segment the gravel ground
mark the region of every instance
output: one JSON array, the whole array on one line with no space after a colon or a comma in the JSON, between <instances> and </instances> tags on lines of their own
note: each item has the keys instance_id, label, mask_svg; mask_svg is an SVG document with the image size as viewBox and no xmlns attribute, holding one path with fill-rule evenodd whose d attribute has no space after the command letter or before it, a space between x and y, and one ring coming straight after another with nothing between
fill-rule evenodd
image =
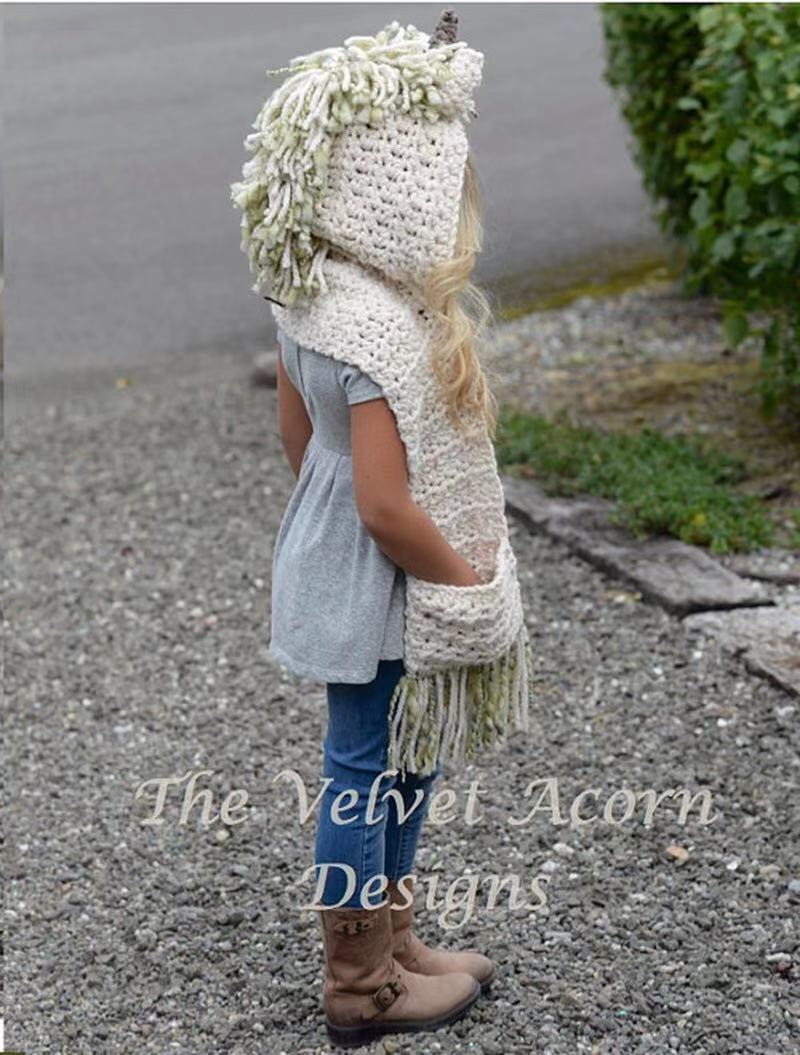
<instances>
[{"instance_id":1,"label":"gravel ground","mask_svg":"<svg viewBox=\"0 0 800 1055\"><path fill-rule=\"evenodd\" d=\"M607 361L627 359L642 363L689 360L696 363L716 362L723 353L725 346L718 306L708 298L686 299L672 282L655 280L649 284L632 288L614 297L581 297L561 309L534 312L506 322L498 321L492 346L501 368L497 389L505 395L515 394L533 405L539 392L530 384L550 369L587 367L591 369ZM750 353L759 346L751 337L740 346ZM519 391L519 383L525 381L524 391Z\"/></svg>"},{"instance_id":2,"label":"gravel ground","mask_svg":"<svg viewBox=\"0 0 800 1055\"><path fill-rule=\"evenodd\" d=\"M199 369L144 375L129 386L47 408L32 402L9 430L7 539L8 665L7 760L15 778L7 820L7 1044L27 1053L233 1055L328 1052L320 1009L321 946L315 920L299 910L297 882L310 861L314 825L299 826L295 797L273 778L282 768L296 769L316 794L324 721L322 685L288 676L266 660L271 544L293 481L277 440L275 392L250 388L244 366L231 361L209 378ZM427 831L418 864L424 879L517 874L526 885L537 877L546 901L487 909L482 882L472 916L460 930L443 931L434 912L421 913L421 930L430 940L480 947L498 959L502 977L467 1019L446 1032L387 1040L377 1052L591 1055L750 1053L789 1055L800 1048L800 738L795 701L561 548L511 523L536 661L536 728L496 756L441 779L459 795L456 821ZM601 804L616 789L712 788L714 821L681 823L668 799L646 827L641 806L624 824L559 825L544 811L516 828L507 819L529 813L528 783L557 779L564 813L578 792L597 787ZM162 826L144 825L152 800L134 798L141 781L204 770L216 804L238 787L251 795L240 825L179 823L179 794L170 792ZM481 820L470 827L463 817L464 793L473 779L481 783Z\"/></svg>"}]
</instances>

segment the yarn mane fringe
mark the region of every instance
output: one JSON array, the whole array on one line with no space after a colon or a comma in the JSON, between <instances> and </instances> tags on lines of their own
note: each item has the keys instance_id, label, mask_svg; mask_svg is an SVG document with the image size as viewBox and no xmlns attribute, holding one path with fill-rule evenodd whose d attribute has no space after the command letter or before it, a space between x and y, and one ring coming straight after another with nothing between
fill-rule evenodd
<instances>
[{"instance_id":1,"label":"yarn mane fringe","mask_svg":"<svg viewBox=\"0 0 800 1055\"><path fill-rule=\"evenodd\" d=\"M421 676L403 675L394 690L389 709L390 733L388 765L405 776L407 772L425 775L432 773L439 762L462 762L472 759L478 749L503 742L510 733L528 730L533 677L533 656L527 628L524 622L510 648L494 661L478 665L454 667Z\"/></svg>"},{"instance_id":2,"label":"yarn mane fringe","mask_svg":"<svg viewBox=\"0 0 800 1055\"><path fill-rule=\"evenodd\" d=\"M466 122L470 116L454 82L451 58L466 45L462 40L428 49L428 35L411 26L402 27L395 20L373 37L352 36L341 45L294 58L289 66L266 73L293 72L264 103L243 146L255 156L244 163L241 181L230 184L232 203L243 210L241 248L248 256L250 270L258 277L251 290L262 293L268 287L287 304L293 304L301 295L326 290L322 267L329 246L310 232L316 204L325 193L333 137L352 124L380 124L390 112L400 112L430 121L460 115Z\"/></svg>"}]
</instances>

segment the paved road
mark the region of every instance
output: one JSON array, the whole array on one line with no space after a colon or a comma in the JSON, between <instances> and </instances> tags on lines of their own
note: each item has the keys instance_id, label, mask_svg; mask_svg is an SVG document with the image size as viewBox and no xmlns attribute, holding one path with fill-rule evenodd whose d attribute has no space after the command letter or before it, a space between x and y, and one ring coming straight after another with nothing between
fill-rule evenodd
<instances>
[{"instance_id":1,"label":"paved road","mask_svg":"<svg viewBox=\"0 0 800 1055\"><path fill-rule=\"evenodd\" d=\"M266 93L279 82L263 77L265 67L285 64L290 56L379 28L390 17L432 27L440 5L400 4L378 11L358 5L44 5L13 6L6 11L6 261L9 278L8 358L10 379L65 378L74 388L98 367L121 368L195 349L251 352L268 338L272 326L265 303L250 293L246 261L239 249L239 215L228 200L228 182L238 178L245 153L241 143ZM488 196L488 247L481 276L501 276L615 245L646 241L653 235L636 173L627 155L624 130L602 75L602 44L597 10L590 5L472 5L461 10L464 37L488 55L472 141Z\"/></svg>"}]
</instances>

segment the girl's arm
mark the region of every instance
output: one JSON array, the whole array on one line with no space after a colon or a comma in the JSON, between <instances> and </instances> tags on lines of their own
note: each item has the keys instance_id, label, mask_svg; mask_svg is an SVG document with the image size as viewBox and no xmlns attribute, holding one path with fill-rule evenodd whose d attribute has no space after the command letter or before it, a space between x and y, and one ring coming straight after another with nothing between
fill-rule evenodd
<instances>
[{"instance_id":1,"label":"girl's arm","mask_svg":"<svg viewBox=\"0 0 800 1055\"><path fill-rule=\"evenodd\" d=\"M313 431L313 427L302 396L293 385L283 365L281 352L279 352L277 373L280 435L284 451L295 476L299 475L300 468L308 441Z\"/></svg>"},{"instance_id":2,"label":"girl's arm","mask_svg":"<svg viewBox=\"0 0 800 1055\"><path fill-rule=\"evenodd\" d=\"M482 581L468 561L449 545L433 521L411 497L409 490L405 447L398 433L395 417L385 399L375 399L350 405L354 490L359 514L367 530L378 545L397 565L420 579L463 586L476 585Z\"/></svg>"}]
</instances>

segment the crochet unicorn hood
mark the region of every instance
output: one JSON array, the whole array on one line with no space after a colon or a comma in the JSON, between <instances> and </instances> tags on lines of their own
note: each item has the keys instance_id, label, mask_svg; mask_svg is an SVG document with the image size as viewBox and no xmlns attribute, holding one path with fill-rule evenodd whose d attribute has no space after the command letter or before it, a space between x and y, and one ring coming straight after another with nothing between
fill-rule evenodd
<instances>
[{"instance_id":1,"label":"crochet unicorn hood","mask_svg":"<svg viewBox=\"0 0 800 1055\"><path fill-rule=\"evenodd\" d=\"M256 279L252 289L288 305L326 289L323 263L332 249L410 288L420 288L429 269L453 256L468 146L465 126L476 113L473 96L481 80L484 55L456 39L456 19L446 10L432 35L393 21L374 36L351 36L343 44L291 59L290 65L267 73L292 73L264 103L243 145L254 155L243 164L242 180L231 185L231 199L242 211L242 245Z\"/></svg>"},{"instance_id":2,"label":"crochet unicorn hood","mask_svg":"<svg viewBox=\"0 0 800 1055\"><path fill-rule=\"evenodd\" d=\"M272 315L289 338L321 354L354 364L376 381L392 411L406 452L410 496L430 517L449 544L475 567L481 581L471 587L427 581L405 571L404 672L389 702L390 736L388 766L427 775L439 761L460 762L528 727L533 660L493 446L485 427L462 431L448 416L431 354L440 321L426 309L421 287L430 267L453 256L467 155L466 123L474 113L472 94L481 77L483 56L455 39L455 18L446 14L431 36L393 22L374 37L350 37L343 45L292 60L289 77L265 104L246 143L253 153L232 193L242 211L243 244L257 278L254 290L273 294Z\"/></svg>"}]
</instances>

